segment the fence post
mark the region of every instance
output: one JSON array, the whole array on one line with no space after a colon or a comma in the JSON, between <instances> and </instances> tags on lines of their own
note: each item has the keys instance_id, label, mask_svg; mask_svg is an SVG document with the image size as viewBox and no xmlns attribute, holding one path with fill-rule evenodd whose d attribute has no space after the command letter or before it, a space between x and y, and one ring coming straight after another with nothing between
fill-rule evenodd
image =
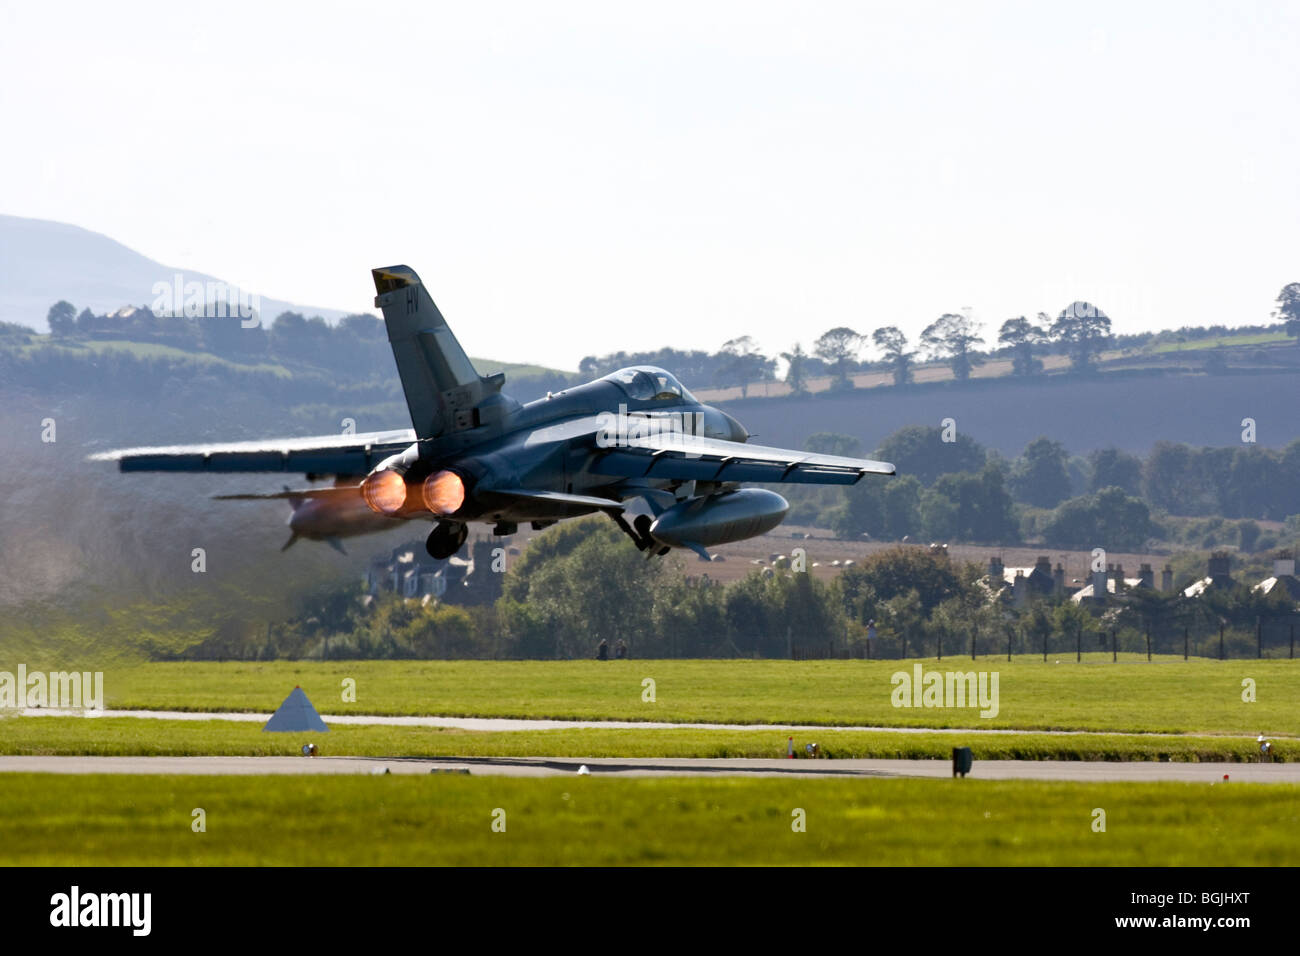
<instances>
[{"instance_id":1,"label":"fence post","mask_svg":"<svg viewBox=\"0 0 1300 956\"><path fill-rule=\"evenodd\" d=\"M1082 628L1080 627L1076 633L1077 644L1076 651L1076 662L1081 662L1081 652Z\"/></svg>"},{"instance_id":2,"label":"fence post","mask_svg":"<svg viewBox=\"0 0 1300 956\"><path fill-rule=\"evenodd\" d=\"M1148 626L1145 633L1147 652L1147 658L1149 662L1152 657L1150 627Z\"/></svg>"},{"instance_id":3,"label":"fence post","mask_svg":"<svg viewBox=\"0 0 1300 956\"><path fill-rule=\"evenodd\" d=\"M1294 659L1295 633L1295 626L1293 621L1290 625L1290 657Z\"/></svg>"},{"instance_id":4,"label":"fence post","mask_svg":"<svg viewBox=\"0 0 1300 956\"><path fill-rule=\"evenodd\" d=\"M1112 642L1112 658L1113 662L1117 661L1117 642L1116 631L1113 627L1111 632Z\"/></svg>"},{"instance_id":5,"label":"fence post","mask_svg":"<svg viewBox=\"0 0 1300 956\"><path fill-rule=\"evenodd\" d=\"M1048 649L1048 634L1045 630L1043 640L1043 659L1045 663L1047 661Z\"/></svg>"},{"instance_id":6,"label":"fence post","mask_svg":"<svg viewBox=\"0 0 1300 956\"><path fill-rule=\"evenodd\" d=\"M972 633L972 639L971 646L972 660L976 660L976 650L977 632L973 630Z\"/></svg>"},{"instance_id":7,"label":"fence post","mask_svg":"<svg viewBox=\"0 0 1300 956\"><path fill-rule=\"evenodd\" d=\"M902 659L906 659L907 643L906 631L902 635Z\"/></svg>"},{"instance_id":8,"label":"fence post","mask_svg":"<svg viewBox=\"0 0 1300 956\"><path fill-rule=\"evenodd\" d=\"M1189 659L1189 629L1185 625L1184 632L1184 657L1185 661Z\"/></svg>"},{"instance_id":9,"label":"fence post","mask_svg":"<svg viewBox=\"0 0 1300 956\"><path fill-rule=\"evenodd\" d=\"M942 661L942 631L936 632L937 654L937 660Z\"/></svg>"},{"instance_id":10,"label":"fence post","mask_svg":"<svg viewBox=\"0 0 1300 956\"><path fill-rule=\"evenodd\" d=\"M1257 615L1257 658L1262 658L1262 615Z\"/></svg>"},{"instance_id":11,"label":"fence post","mask_svg":"<svg viewBox=\"0 0 1300 956\"><path fill-rule=\"evenodd\" d=\"M1220 644L1220 660L1225 659L1224 634L1224 625L1222 621L1219 628Z\"/></svg>"},{"instance_id":12,"label":"fence post","mask_svg":"<svg viewBox=\"0 0 1300 956\"><path fill-rule=\"evenodd\" d=\"M1007 658L1008 662L1011 662L1012 656L1012 635L1010 630L1008 628L1007 635Z\"/></svg>"}]
</instances>

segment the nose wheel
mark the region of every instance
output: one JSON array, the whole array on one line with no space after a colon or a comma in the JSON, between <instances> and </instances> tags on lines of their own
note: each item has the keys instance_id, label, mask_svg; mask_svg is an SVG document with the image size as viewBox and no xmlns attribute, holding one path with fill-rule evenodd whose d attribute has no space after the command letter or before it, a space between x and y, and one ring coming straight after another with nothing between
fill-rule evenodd
<instances>
[{"instance_id":1,"label":"nose wheel","mask_svg":"<svg viewBox=\"0 0 1300 956\"><path fill-rule=\"evenodd\" d=\"M430 556L439 560L447 559L459 551L467 539L468 533L468 525L451 522L439 522L429 535L426 541L426 549Z\"/></svg>"}]
</instances>

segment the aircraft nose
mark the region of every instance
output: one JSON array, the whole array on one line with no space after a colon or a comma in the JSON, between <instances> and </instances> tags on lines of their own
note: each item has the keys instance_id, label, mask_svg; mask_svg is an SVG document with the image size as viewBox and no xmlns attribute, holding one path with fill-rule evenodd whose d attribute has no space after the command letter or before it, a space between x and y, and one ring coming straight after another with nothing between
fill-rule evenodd
<instances>
[{"instance_id":1,"label":"aircraft nose","mask_svg":"<svg viewBox=\"0 0 1300 956\"><path fill-rule=\"evenodd\" d=\"M727 439L731 441L740 442L747 442L749 434L746 428L737 420L724 412L725 413L721 413L726 425L728 432Z\"/></svg>"},{"instance_id":2,"label":"aircraft nose","mask_svg":"<svg viewBox=\"0 0 1300 956\"><path fill-rule=\"evenodd\" d=\"M736 442L746 442L749 437L748 431L734 418L728 414L716 408L709 408L705 418L706 430L706 436Z\"/></svg>"}]
</instances>

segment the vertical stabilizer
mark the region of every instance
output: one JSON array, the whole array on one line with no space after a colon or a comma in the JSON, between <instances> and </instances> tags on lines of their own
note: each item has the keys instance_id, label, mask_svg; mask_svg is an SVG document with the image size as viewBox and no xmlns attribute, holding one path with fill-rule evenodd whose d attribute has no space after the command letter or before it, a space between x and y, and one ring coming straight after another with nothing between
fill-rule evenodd
<instances>
[{"instance_id":1,"label":"vertical stabilizer","mask_svg":"<svg viewBox=\"0 0 1300 956\"><path fill-rule=\"evenodd\" d=\"M382 312L415 431L422 440L480 425L479 405L487 398L499 392L505 376L497 375L486 378L479 375L416 273L407 266L399 265L371 270L377 292L375 304Z\"/></svg>"}]
</instances>

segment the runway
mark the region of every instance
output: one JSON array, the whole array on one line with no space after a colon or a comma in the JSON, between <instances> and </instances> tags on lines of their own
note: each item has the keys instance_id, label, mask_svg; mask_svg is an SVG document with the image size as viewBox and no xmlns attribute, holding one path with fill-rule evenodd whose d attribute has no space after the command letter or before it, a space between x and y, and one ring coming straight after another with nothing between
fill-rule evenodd
<instances>
[{"instance_id":1,"label":"runway","mask_svg":"<svg viewBox=\"0 0 1300 956\"><path fill-rule=\"evenodd\" d=\"M781 777L951 778L951 763L942 760L856 759L851 760L715 758L419 758L190 756L186 757L0 756L0 773L243 775L424 774L438 773L522 777L577 776L584 765L592 776L641 777ZM1262 764L1004 760L974 762L971 779L1091 782L1140 782L1163 781L1211 784L1236 783L1300 783L1300 764Z\"/></svg>"},{"instance_id":2,"label":"runway","mask_svg":"<svg viewBox=\"0 0 1300 956\"><path fill-rule=\"evenodd\" d=\"M1166 738L1216 736L1250 738L1249 734L1227 735L1184 733L1106 731L1098 730L1047 730L969 727L898 727L863 725L747 724L602 720L573 720L530 718L498 718L443 716L321 715L326 724L341 726L364 726L375 725L427 727L486 732L512 732L583 729L677 729L819 733L838 731L914 734L995 735L1037 735L1058 736L1099 735L1147 738ZM181 721L226 721L266 723L271 713L132 710L79 710L44 708L25 708L15 712L17 716L30 717L136 718Z\"/></svg>"}]
</instances>

